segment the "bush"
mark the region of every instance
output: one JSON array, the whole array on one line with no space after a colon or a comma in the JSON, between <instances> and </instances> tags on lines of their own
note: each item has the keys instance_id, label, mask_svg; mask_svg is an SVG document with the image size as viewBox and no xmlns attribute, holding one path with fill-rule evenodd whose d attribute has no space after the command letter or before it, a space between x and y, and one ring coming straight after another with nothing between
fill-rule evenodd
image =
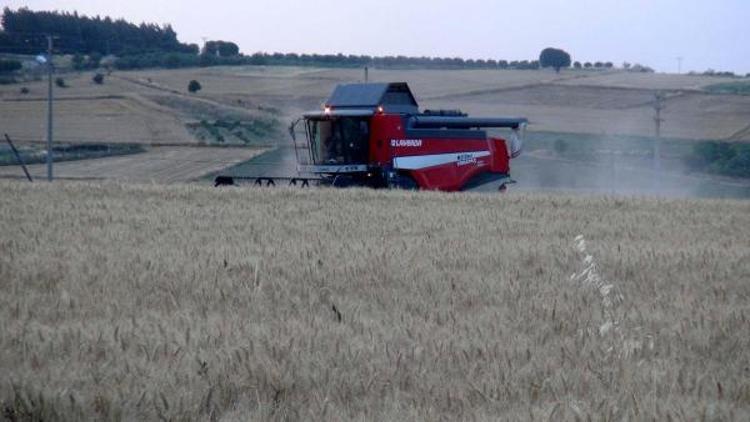
<instances>
[{"instance_id":1,"label":"bush","mask_svg":"<svg viewBox=\"0 0 750 422\"><path fill-rule=\"evenodd\" d=\"M10 60L0 59L0 73L9 73L14 72L22 68L22 63L17 60Z\"/></svg>"},{"instance_id":2,"label":"bush","mask_svg":"<svg viewBox=\"0 0 750 422\"><path fill-rule=\"evenodd\" d=\"M103 57L100 53L96 52L94 52L89 55L88 59L87 66L90 69L95 69L99 67Z\"/></svg>"},{"instance_id":3,"label":"bush","mask_svg":"<svg viewBox=\"0 0 750 422\"><path fill-rule=\"evenodd\" d=\"M566 141L563 139L556 139L554 142L553 147L554 151L559 155L563 155L568 149L568 145Z\"/></svg>"},{"instance_id":4,"label":"bush","mask_svg":"<svg viewBox=\"0 0 750 422\"><path fill-rule=\"evenodd\" d=\"M103 84L104 80L104 75L100 73L96 73L92 78L92 81L96 84L100 85Z\"/></svg>"},{"instance_id":5,"label":"bush","mask_svg":"<svg viewBox=\"0 0 750 422\"><path fill-rule=\"evenodd\" d=\"M67 85L65 81L62 77L57 77L55 81L56 86L60 88L67 88Z\"/></svg>"},{"instance_id":6,"label":"bush","mask_svg":"<svg viewBox=\"0 0 750 422\"><path fill-rule=\"evenodd\" d=\"M79 53L77 53L73 56L72 61L72 65L75 70L81 70L85 68L85 60L84 56Z\"/></svg>"},{"instance_id":7,"label":"bush","mask_svg":"<svg viewBox=\"0 0 750 422\"><path fill-rule=\"evenodd\" d=\"M750 177L750 144L707 141L697 143L693 146L693 150L686 160L687 164L694 170L703 171L724 175L738 177Z\"/></svg>"},{"instance_id":8,"label":"bush","mask_svg":"<svg viewBox=\"0 0 750 422\"><path fill-rule=\"evenodd\" d=\"M750 95L750 82L746 81L738 81L734 82L726 82L722 83L714 84L704 87L704 90L714 93L726 94L745 95Z\"/></svg>"},{"instance_id":9,"label":"bush","mask_svg":"<svg viewBox=\"0 0 750 422\"><path fill-rule=\"evenodd\" d=\"M188 90L190 93L194 93L200 91L202 88L201 84L197 81L195 80L191 80L188 85Z\"/></svg>"},{"instance_id":10,"label":"bush","mask_svg":"<svg viewBox=\"0 0 750 422\"><path fill-rule=\"evenodd\" d=\"M20 93L24 95L29 94L30 90L26 87L22 87L20 90Z\"/></svg>"}]
</instances>

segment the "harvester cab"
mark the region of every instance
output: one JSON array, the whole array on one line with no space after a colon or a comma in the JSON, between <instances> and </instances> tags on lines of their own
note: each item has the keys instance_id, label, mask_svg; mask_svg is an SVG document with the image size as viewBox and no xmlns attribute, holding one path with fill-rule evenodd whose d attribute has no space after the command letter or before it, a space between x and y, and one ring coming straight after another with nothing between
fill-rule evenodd
<instances>
[{"instance_id":1,"label":"harvester cab","mask_svg":"<svg viewBox=\"0 0 750 422\"><path fill-rule=\"evenodd\" d=\"M297 155L298 177L292 178L292 182L314 180L319 184L339 187L358 186L456 191L498 181L501 190L511 181L509 160L521 154L526 118L472 118L458 110L427 110L421 112L413 94L406 83L339 84L320 110L305 113L290 128ZM485 128L506 128L511 131L508 140L497 137L488 137ZM299 152L295 134L300 124L304 127L306 143L303 153Z\"/></svg>"}]
</instances>

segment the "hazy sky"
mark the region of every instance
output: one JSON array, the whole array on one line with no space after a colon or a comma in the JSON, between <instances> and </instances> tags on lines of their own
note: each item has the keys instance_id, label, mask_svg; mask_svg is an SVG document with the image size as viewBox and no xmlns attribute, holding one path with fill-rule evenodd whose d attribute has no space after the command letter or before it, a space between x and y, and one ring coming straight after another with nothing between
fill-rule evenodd
<instances>
[{"instance_id":1,"label":"hazy sky","mask_svg":"<svg viewBox=\"0 0 750 422\"><path fill-rule=\"evenodd\" d=\"M14 8L26 6L32 9L77 11L84 14L120 17L137 22L171 23L182 41L202 44L201 37L236 41L244 53L265 52L331 53L385 55L438 56L518 60L536 58L543 47L560 47L571 53L573 60L586 61L639 62L662 71L677 72L677 57L684 57L683 70L728 70L750 74L750 0L538 0L504 1L474 0L328 0L306 1L278 0L265 1L249 0L129 0L113 1L91 0L5 0L1 3Z\"/></svg>"}]
</instances>

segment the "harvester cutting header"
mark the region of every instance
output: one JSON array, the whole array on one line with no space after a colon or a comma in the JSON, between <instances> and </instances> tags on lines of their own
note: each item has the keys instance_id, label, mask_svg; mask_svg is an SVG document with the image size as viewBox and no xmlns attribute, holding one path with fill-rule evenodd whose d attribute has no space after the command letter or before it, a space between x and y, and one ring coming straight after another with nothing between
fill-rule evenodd
<instances>
[{"instance_id":1,"label":"harvester cutting header","mask_svg":"<svg viewBox=\"0 0 750 422\"><path fill-rule=\"evenodd\" d=\"M406 83L339 84L321 110L306 113L291 126L290 132L294 140L296 124L303 123L307 142L307 154L297 154L299 177L284 178L292 184L312 182L340 187L351 186L459 191L487 183L500 181L501 190L511 181L509 161L521 153L523 133L527 124L526 118L472 118L457 110L420 111L414 96ZM488 136L484 128L511 128L509 140ZM280 178L252 177L256 184L272 184ZM218 176L216 184L233 184L237 178Z\"/></svg>"}]
</instances>

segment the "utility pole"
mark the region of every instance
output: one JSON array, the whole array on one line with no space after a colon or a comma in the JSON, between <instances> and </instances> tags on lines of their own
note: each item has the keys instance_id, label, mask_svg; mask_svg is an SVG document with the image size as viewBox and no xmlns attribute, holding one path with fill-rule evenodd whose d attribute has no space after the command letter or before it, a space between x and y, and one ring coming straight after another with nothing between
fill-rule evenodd
<instances>
[{"instance_id":1,"label":"utility pole","mask_svg":"<svg viewBox=\"0 0 750 422\"><path fill-rule=\"evenodd\" d=\"M683 57L678 57L676 58L678 65L678 74L681 74L682 72L682 67Z\"/></svg>"},{"instance_id":2,"label":"utility pole","mask_svg":"<svg viewBox=\"0 0 750 422\"><path fill-rule=\"evenodd\" d=\"M664 101L667 98L663 92L657 91L655 95L654 107L655 113L654 121L655 123L655 133L656 137L654 141L654 170L657 174L655 180L658 188L658 181L659 177L658 175L661 171L661 131L661 126L664 120L661 116L662 111L665 107Z\"/></svg>"},{"instance_id":3,"label":"utility pole","mask_svg":"<svg viewBox=\"0 0 750 422\"><path fill-rule=\"evenodd\" d=\"M53 74L53 65L52 61L53 43L53 39L52 35L47 35L48 45L47 63L48 71L48 121L47 144L47 153L46 157L47 169L47 178L50 183L53 179L53 80L52 82Z\"/></svg>"},{"instance_id":4,"label":"utility pole","mask_svg":"<svg viewBox=\"0 0 750 422\"><path fill-rule=\"evenodd\" d=\"M367 83L368 83L369 75L369 71L368 66L365 66L364 69L364 82Z\"/></svg>"}]
</instances>

